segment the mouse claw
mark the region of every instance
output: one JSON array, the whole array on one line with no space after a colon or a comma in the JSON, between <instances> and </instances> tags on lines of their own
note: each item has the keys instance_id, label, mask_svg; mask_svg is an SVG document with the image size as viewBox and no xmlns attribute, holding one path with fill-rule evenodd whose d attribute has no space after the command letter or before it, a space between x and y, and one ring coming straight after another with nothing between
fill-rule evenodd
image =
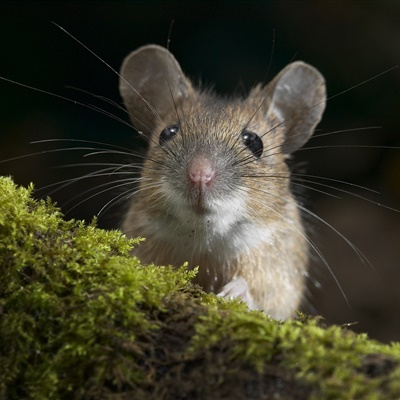
<instances>
[{"instance_id":1,"label":"mouse claw","mask_svg":"<svg viewBox=\"0 0 400 400\"><path fill-rule=\"evenodd\" d=\"M248 284L247 284L246 280L241 277L238 277L233 279L225 285L217 295L224 298L229 299L236 299L234 298L240 299L246 303L250 309L255 309L257 308L252 297L250 293Z\"/></svg>"}]
</instances>

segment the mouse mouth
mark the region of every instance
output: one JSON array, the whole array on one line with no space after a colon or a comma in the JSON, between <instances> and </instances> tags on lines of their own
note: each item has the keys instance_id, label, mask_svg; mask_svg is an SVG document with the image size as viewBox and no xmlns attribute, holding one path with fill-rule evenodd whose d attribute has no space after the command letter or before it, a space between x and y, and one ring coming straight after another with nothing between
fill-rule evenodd
<instances>
[{"instance_id":1,"label":"mouse mouth","mask_svg":"<svg viewBox=\"0 0 400 400\"><path fill-rule=\"evenodd\" d=\"M206 203L204 193L201 191L197 191L197 193L196 193L192 196L191 207L195 214L200 215L204 215L210 212L210 210Z\"/></svg>"},{"instance_id":2,"label":"mouse mouth","mask_svg":"<svg viewBox=\"0 0 400 400\"><path fill-rule=\"evenodd\" d=\"M209 213L209 209L207 208L202 204L201 204L198 203L193 206L193 211L198 215L204 215Z\"/></svg>"}]
</instances>

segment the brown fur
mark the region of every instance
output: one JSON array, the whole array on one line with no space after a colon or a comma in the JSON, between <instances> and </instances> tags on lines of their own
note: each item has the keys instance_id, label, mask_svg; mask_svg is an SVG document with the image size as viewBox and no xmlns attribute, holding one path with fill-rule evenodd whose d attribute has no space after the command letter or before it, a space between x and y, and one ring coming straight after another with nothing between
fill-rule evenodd
<instances>
[{"instance_id":1,"label":"brown fur","mask_svg":"<svg viewBox=\"0 0 400 400\"><path fill-rule=\"evenodd\" d=\"M129 237L141 236L147 238L134 252L144 263L170 264L178 266L188 261L191 268L200 266L196 281L207 291L221 292L238 277L247 283L246 296L239 295L253 308L258 308L277 318L292 317L302 298L308 260L308 242L296 202L290 191L290 172L284 160L310 137L324 110L325 90L323 78L314 68L300 62L289 65L266 87L257 86L246 99L222 99L209 92L197 91L183 74L178 63L168 51L158 46L150 45L136 51L126 58L121 70L121 92L135 127L148 137L149 147L147 157L143 164L138 190L131 202L123 224L123 229ZM195 157L204 157L210 164L215 174L211 185L203 191L194 190L188 179L188 170ZM241 133L245 130L253 132L263 139L263 153L259 159L243 144ZM159 134L170 125L180 126L176 137L159 146Z\"/></svg>"}]
</instances>

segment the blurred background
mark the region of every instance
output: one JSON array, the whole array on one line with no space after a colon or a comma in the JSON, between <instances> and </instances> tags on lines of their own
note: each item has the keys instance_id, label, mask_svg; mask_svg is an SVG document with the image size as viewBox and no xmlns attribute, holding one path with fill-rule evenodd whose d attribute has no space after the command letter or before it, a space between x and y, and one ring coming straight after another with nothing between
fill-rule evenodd
<instances>
[{"instance_id":1,"label":"blurred background","mask_svg":"<svg viewBox=\"0 0 400 400\"><path fill-rule=\"evenodd\" d=\"M123 58L132 50L147 43L166 45L169 37L171 50L181 64L184 72L196 82L211 85L221 94L243 93L260 81L267 81L292 60L303 60L317 67L326 77L329 99L324 117L313 139L295 155L295 162L310 174L326 177L333 181L318 181L333 188L317 185L301 194L308 208L358 247L372 265L361 261L346 241L320 220L307 217L310 234L326 258L332 273L314 254L310 280L309 310L324 317L331 324L357 323L351 328L383 341L400 340L400 214L381 205L400 210L400 150L392 148L400 145L399 119L400 111L400 68L384 72L400 64L400 2L388 1L353 2L309 1L269 1L257 2L181 1L21 2L0 3L0 76L87 104L94 104L123 119L129 120L123 112L82 91L103 96L119 104L118 76L50 21L61 25L118 71ZM69 139L96 141L132 149L138 145L135 133L126 126L107 116L76 104L0 80L0 174L13 176L17 183L25 185L34 181L38 196L51 195L71 218L90 220L116 193L110 191L91 197L108 186L86 192L110 181L110 178L82 180L59 191L50 185L94 170L87 167L64 167L85 162L111 162L109 155L82 157L89 151L65 150L70 147L97 147L89 144L63 141ZM121 214L119 203L100 216L99 225L108 228L119 225ZM41 154L12 161L3 160L33 153ZM33 141L58 139L62 141L29 144ZM348 299L347 303L332 274L336 277ZM358 186L342 185L336 181L345 181ZM371 188L376 192L364 190L357 186ZM336 198L319 192L330 192ZM172 34L168 34L173 21Z\"/></svg>"}]
</instances>

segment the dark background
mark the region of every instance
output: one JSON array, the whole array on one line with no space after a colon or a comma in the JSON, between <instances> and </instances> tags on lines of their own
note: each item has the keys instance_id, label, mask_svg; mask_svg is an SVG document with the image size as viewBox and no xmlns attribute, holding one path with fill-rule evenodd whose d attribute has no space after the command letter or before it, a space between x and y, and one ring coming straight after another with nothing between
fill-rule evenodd
<instances>
[{"instance_id":1,"label":"dark background","mask_svg":"<svg viewBox=\"0 0 400 400\"><path fill-rule=\"evenodd\" d=\"M71 86L104 96L120 104L118 77L96 58L50 22L56 21L117 70L124 56L140 45L151 43L166 45L171 24L175 20L170 39L170 48L188 75L207 84L214 84L217 91L224 94L250 89L256 82L269 80L289 62L298 58L316 66L326 77L329 96L347 91L328 101L326 113L317 133L343 132L310 140L307 146L315 149L298 151L295 162L307 162L308 173L365 186L381 193L374 193L330 181L325 183L367 198L366 200L320 186L314 187L340 196L336 199L309 189L306 196L309 208L337 229L363 252L375 269L361 262L348 244L333 231L317 220L310 220L312 234L347 296L350 308L325 266L315 258L312 272L310 301L314 311L334 323L358 322L353 328L385 341L400 339L400 213L383 208L380 203L400 210L400 150L362 146L400 146L399 118L400 98L400 67L375 78L400 63L400 3L384 1L359 2L339 1L254 2L182 1L78 2L0 2L0 76L90 104L96 104L127 120L127 116L92 97L67 88ZM135 134L132 130L110 118L75 104L5 82L0 80L0 161L27 154L74 146L65 142L29 144L36 139L79 139L100 141L132 148L136 146ZM38 189L90 170L58 167L84 161L82 151L59 151L0 163L0 173L13 176L18 183L25 185L33 181ZM54 193L51 188L37 191L38 196L50 194L67 211L85 198L90 198L67 213L69 217L91 219L112 196L110 192L92 198L84 191L102 184L103 180L86 180ZM121 212L115 207L100 218L100 226L109 227L118 223ZM348 129L378 127L352 132ZM371 81L352 89L365 80ZM342 145L356 145L348 149ZM88 161L102 161L100 157Z\"/></svg>"}]
</instances>

